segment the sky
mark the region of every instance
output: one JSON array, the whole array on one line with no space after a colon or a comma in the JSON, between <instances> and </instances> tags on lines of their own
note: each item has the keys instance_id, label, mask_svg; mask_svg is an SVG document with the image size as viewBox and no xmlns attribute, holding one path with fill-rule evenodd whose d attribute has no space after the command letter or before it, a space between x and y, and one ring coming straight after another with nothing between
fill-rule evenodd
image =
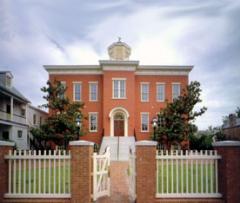
<instances>
[{"instance_id":1,"label":"sky","mask_svg":"<svg viewBox=\"0 0 240 203\"><path fill-rule=\"evenodd\" d=\"M196 120L197 127L202 130L208 127L221 125L223 117L233 112L240 104L240 0L234 0L158 0L87 0L0 0L0 71L9 70L14 74L14 86L36 106L46 102L42 99L43 94L40 90L46 83L48 76L42 65L93 64L98 64L98 59L108 59L107 47L120 36L122 40L131 46L132 50L131 60L140 60L140 64L145 65L153 64L160 65L195 65L189 77L190 81L196 80L201 83L202 93L201 97L202 101L197 108L204 106L208 108L207 112Z\"/></svg>"}]
</instances>

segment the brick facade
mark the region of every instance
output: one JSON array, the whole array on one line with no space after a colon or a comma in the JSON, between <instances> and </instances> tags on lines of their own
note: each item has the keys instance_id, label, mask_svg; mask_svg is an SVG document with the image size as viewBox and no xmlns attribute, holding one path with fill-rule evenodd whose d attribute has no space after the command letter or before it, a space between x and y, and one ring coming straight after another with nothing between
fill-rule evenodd
<instances>
[{"instance_id":1,"label":"brick facade","mask_svg":"<svg viewBox=\"0 0 240 203\"><path fill-rule=\"evenodd\" d=\"M45 67L49 74L49 80L53 82L54 80L65 81L67 87L66 96L73 101L74 93L74 82L81 82L82 88L82 102L84 102L85 106L83 110L84 115L87 116L89 112L98 112L98 128L97 132L90 132L88 120L84 120L83 124L85 135L82 139L100 143L102 136L114 136L111 130L113 128L110 119L109 115L112 110L116 108L124 108L129 115L127 119L127 126L129 127L124 126L127 130L127 136L131 136L136 135L137 140L143 140L150 139L152 132L151 121L161 109L165 107L166 100L172 102L172 84L176 83L180 84L181 91L188 83L188 75L192 68L192 66L164 66L158 65L154 66L148 65L145 66L139 65L139 61L135 61L129 60L129 46L121 42L117 42L110 46L108 51L109 51L110 60L99 61L100 65L90 65L60 66L50 65ZM126 82L126 98L117 99L113 98L113 79L117 78L124 78ZM89 101L89 82L91 82L95 80L98 84L98 101ZM149 114L149 132L141 132L141 112L145 112ZM141 101L141 83L145 82L149 84L149 99L146 103ZM165 101L157 101L157 92L156 87L157 83L163 83L165 86L164 94L165 96ZM121 46L121 54L119 51L119 46ZM124 53L122 56L122 50Z\"/></svg>"}]
</instances>

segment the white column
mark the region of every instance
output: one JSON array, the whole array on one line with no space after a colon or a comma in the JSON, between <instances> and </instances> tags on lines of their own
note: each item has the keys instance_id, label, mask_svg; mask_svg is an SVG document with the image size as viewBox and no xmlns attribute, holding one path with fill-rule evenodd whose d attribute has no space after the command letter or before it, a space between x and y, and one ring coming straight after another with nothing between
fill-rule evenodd
<instances>
[{"instance_id":1,"label":"white column","mask_svg":"<svg viewBox=\"0 0 240 203\"><path fill-rule=\"evenodd\" d=\"M13 97L11 95L10 100L10 115L12 121L13 119Z\"/></svg>"}]
</instances>

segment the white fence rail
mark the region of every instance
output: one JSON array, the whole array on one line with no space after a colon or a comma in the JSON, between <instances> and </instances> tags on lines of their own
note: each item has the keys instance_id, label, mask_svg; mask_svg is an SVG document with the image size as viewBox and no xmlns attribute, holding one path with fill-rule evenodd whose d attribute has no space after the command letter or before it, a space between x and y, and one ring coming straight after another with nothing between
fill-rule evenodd
<instances>
[{"instance_id":1,"label":"white fence rail","mask_svg":"<svg viewBox=\"0 0 240 203\"><path fill-rule=\"evenodd\" d=\"M9 198L66 198L70 197L70 157L71 159L70 151L61 150L49 151L44 151L41 155L40 151L13 150L15 151L9 151L9 154L4 157L8 160L8 192L4 197Z\"/></svg>"},{"instance_id":2,"label":"white fence rail","mask_svg":"<svg viewBox=\"0 0 240 203\"><path fill-rule=\"evenodd\" d=\"M110 149L108 146L104 154L100 154L94 153L93 156L93 200L96 201L99 197L106 196L110 196Z\"/></svg>"},{"instance_id":3,"label":"white fence rail","mask_svg":"<svg viewBox=\"0 0 240 203\"><path fill-rule=\"evenodd\" d=\"M134 201L136 198L136 156L134 151L130 148L129 153L129 166L128 170L129 180L129 188L130 198Z\"/></svg>"},{"instance_id":4,"label":"white fence rail","mask_svg":"<svg viewBox=\"0 0 240 203\"><path fill-rule=\"evenodd\" d=\"M183 153L183 151L164 151L162 150L157 153L156 157L157 161L157 190L156 197L159 198L219 198L222 196L218 191L218 161L221 157L217 153L216 151L187 151Z\"/></svg>"}]
</instances>

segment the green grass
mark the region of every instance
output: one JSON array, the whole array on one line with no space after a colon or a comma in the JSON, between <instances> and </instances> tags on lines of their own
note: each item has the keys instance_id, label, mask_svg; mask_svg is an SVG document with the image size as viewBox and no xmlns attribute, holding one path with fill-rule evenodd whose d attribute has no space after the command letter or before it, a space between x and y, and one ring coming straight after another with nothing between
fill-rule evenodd
<instances>
[{"instance_id":1,"label":"green grass","mask_svg":"<svg viewBox=\"0 0 240 203\"><path fill-rule=\"evenodd\" d=\"M60 168L56 162L56 175L54 175L54 171L53 167L50 168L48 167L45 168L45 175L46 173L45 180L45 192L48 193L54 193L54 176L55 176L56 183L56 187L55 192L58 193L63 193L64 191L64 184L65 186L65 192L67 193L71 192L69 190L70 181L68 177L70 177L70 167L68 166L67 165L65 169L62 165ZM35 188L36 193L40 193L39 192L43 193L44 189L44 175L43 177L44 171L44 167L40 168L36 167L36 177L34 181L34 172L33 165L29 171L28 167L25 171L25 174L26 178L25 181L26 189L26 193L34 193L34 184L36 189ZM16 178L15 180L16 192L24 193L24 182L23 184L24 178L24 170L20 170L22 171L16 170ZM14 178L12 173L12 190L13 192L14 182ZM41 177L39 180L39 173L41 173ZM64 169L65 171L65 181L64 178ZM59 168L60 170L60 178L59 175ZM39 182L41 183L39 188ZM19 174L20 176L20 182L19 179ZM49 182L50 180L50 184L49 186ZM20 191L19 189L20 186Z\"/></svg>"},{"instance_id":2,"label":"green grass","mask_svg":"<svg viewBox=\"0 0 240 203\"><path fill-rule=\"evenodd\" d=\"M158 173L157 177L158 177L157 183L158 187L158 193L167 193L167 189L169 194L170 193L177 193L177 191L183 193L197 193L202 193L200 192L206 193L212 191L210 192L214 192L216 191L215 184L215 169L214 165L209 163L203 165L203 169L201 173L201 170L201 165L199 164L196 165L194 161L192 166L189 160L188 164L185 162L183 162L183 167L181 167L180 161L178 167L177 166L174 161L173 166L171 162L172 161L168 161L168 168L166 162L167 161L163 161L163 168L161 165L161 161L159 161L158 164ZM208 183L208 187L206 186L207 184L205 183ZM201 174L202 174L203 179L202 177L201 179ZM168 183L167 185L167 181L168 179ZM187 186L188 184L188 188L187 190ZM168 172L168 177L167 175ZM173 172L173 177L172 175Z\"/></svg>"}]
</instances>

